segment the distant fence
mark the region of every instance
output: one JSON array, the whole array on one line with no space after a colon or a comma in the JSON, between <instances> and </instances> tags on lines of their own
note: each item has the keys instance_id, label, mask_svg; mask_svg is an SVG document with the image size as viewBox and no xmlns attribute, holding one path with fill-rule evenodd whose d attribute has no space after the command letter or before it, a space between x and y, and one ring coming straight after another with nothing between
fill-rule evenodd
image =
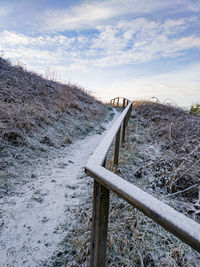
<instances>
[{"instance_id":1,"label":"distant fence","mask_svg":"<svg viewBox=\"0 0 200 267\"><path fill-rule=\"evenodd\" d=\"M105 168L106 160L111 144L115 139L114 165L118 166L119 152L121 143L125 142L125 132L131 112L133 102L124 98L122 98L123 111L97 148L87 163L85 170L87 174L94 178L93 203L92 228L91 238L90 267L104 267L106 264L107 231L108 227L109 197L110 190L115 193L150 218L187 244L200 253L200 225L191 219L173 209L168 205L150 195L131 183L128 182L119 176ZM120 106L120 96L111 100L109 104L113 105Z\"/></svg>"},{"instance_id":2,"label":"distant fence","mask_svg":"<svg viewBox=\"0 0 200 267\"><path fill-rule=\"evenodd\" d=\"M120 107L120 106L124 107L128 105L129 101L129 100L123 97L117 97L110 100L110 105L112 106L116 106ZM123 101L120 101L121 100Z\"/></svg>"}]
</instances>

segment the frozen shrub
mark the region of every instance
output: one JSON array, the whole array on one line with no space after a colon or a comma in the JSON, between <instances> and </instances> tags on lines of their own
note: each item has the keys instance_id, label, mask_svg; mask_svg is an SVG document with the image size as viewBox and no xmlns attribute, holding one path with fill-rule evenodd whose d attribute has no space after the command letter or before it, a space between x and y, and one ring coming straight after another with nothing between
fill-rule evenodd
<instances>
[{"instance_id":1,"label":"frozen shrub","mask_svg":"<svg viewBox=\"0 0 200 267\"><path fill-rule=\"evenodd\" d=\"M200 115L200 104L195 104L197 105L192 105L190 109L190 113L194 115Z\"/></svg>"}]
</instances>

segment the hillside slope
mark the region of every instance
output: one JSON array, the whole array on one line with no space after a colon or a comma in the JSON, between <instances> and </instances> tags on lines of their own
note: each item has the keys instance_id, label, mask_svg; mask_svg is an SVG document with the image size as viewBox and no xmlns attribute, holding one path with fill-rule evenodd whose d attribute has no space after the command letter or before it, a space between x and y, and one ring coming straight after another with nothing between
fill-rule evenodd
<instances>
[{"instance_id":1,"label":"hillside slope","mask_svg":"<svg viewBox=\"0 0 200 267\"><path fill-rule=\"evenodd\" d=\"M113 166L114 144L110 149L106 163L107 168L147 192L200 223L200 196L198 195L200 166L200 118L192 115L186 111L178 107L147 101L141 101L135 102L128 125L126 135L126 141L120 150L119 167ZM192 249L132 206L111 192L110 197L108 232L107 255L106 266L122 266L126 267L133 266L169 267L180 266L196 267L200 266L200 254ZM63 253L60 253L53 258L53 262L51 266L55 267L60 263L69 266L72 261L74 266L88 266L89 258L90 240L87 235L91 228L92 204L92 181L88 186L90 192L81 205L77 207L77 213L80 214L76 219L76 223L68 233L63 243ZM73 243L72 250L66 254L66 250ZM77 246L80 249L78 253L70 253L77 250Z\"/></svg>"},{"instance_id":2,"label":"hillside slope","mask_svg":"<svg viewBox=\"0 0 200 267\"><path fill-rule=\"evenodd\" d=\"M192 115L180 108L159 103L144 101L142 102L135 102L134 109L130 122L129 133L127 140L127 144L128 150L124 150L124 156L122 160L124 164L125 169L130 171L125 175L131 182L144 181L146 185L156 191L162 192L170 196L182 196L189 202L194 203L200 200L199 192L200 172L200 117ZM196 213L197 219L200 214Z\"/></svg>"},{"instance_id":3,"label":"hillside slope","mask_svg":"<svg viewBox=\"0 0 200 267\"><path fill-rule=\"evenodd\" d=\"M178 211L200 223L200 117L191 115L186 111L178 107L157 102L143 101L135 101L127 130L126 142L120 153L120 162L118 172L120 176L157 198L171 206ZM136 266L140 264L146 266L200 266L200 255L195 251L141 213L121 201L123 209L120 209L120 200L115 200L113 207L115 214L111 217L110 234L110 238L112 238L112 246L109 247L109 253L115 256L115 262L119 259L121 265L123 261L128 263L123 266L130 266L130 262L134 262ZM137 250L129 252L133 242ZM122 240L119 247L118 240Z\"/></svg>"},{"instance_id":4,"label":"hillside slope","mask_svg":"<svg viewBox=\"0 0 200 267\"><path fill-rule=\"evenodd\" d=\"M77 218L81 219L81 215L76 208L82 206L90 191L91 178L86 176L84 172L84 166L97 146L104 136L106 131L101 135L93 133L87 136L82 140L76 140L74 143L60 151L59 157L50 160L46 159L34 169L35 178L17 188L14 195L5 196L0 199L0 266L38 267L51 266L52 258L56 255L62 255L63 251L62 241L70 234L70 240L76 239L76 232L71 233L72 227L78 227ZM72 246L73 241L65 249L69 262L71 258L70 254L74 254L74 250ZM112 121L103 123L104 128L108 130L118 115L117 111ZM79 254L82 249L80 242L75 249L75 254ZM72 263L64 266L76 266ZM84 254L87 249L83 249Z\"/></svg>"},{"instance_id":5,"label":"hillside slope","mask_svg":"<svg viewBox=\"0 0 200 267\"><path fill-rule=\"evenodd\" d=\"M105 117L108 111L107 107L95 99L84 90L76 85L55 82L44 78L35 73L26 71L25 69L19 66L14 66L7 60L0 57L0 173L2 194L7 193L10 186L10 181L14 181L16 177L23 176L25 167L26 168L35 162L41 161L42 158L50 156L50 151L54 151L63 147L71 143L78 138L82 138L92 130L101 131L99 124Z\"/></svg>"}]
</instances>

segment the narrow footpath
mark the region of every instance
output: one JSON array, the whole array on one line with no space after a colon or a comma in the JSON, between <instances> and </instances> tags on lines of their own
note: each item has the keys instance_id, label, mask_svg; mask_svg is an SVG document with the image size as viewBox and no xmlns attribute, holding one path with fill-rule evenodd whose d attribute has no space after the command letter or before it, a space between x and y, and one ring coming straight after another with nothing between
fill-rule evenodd
<instances>
[{"instance_id":1,"label":"narrow footpath","mask_svg":"<svg viewBox=\"0 0 200 267\"><path fill-rule=\"evenodd\" d=\"M62 157L57 158L46 165L43 164L41 169L36 170L40 175L21 187L15 196L7 197L0 199L0 217L1 221L0 236L0 266L19 267L31 267L42 266L42 263L49 259L56 250L60 241L64 238L65 232L61 226L67 220L73 220L73 216L78 216L78 214L70 214L67 219L65 211L67 206L79 205L81 200L82 190L87 190L87 184L85 187L79 186L78 179L84 172L84 167L87 161L107 131L118 116L118 112L109 123L102 125L107 129L101 134L95 134L87 136L84 140L79 140L65 149L62 153Z\"/></svg>"}]
</instances>

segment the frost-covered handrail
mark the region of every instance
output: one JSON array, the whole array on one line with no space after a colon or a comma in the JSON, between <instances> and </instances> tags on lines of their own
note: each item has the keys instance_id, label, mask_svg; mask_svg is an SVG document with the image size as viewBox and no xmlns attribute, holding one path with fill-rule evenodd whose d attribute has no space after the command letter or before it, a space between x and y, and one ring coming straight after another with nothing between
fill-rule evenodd
<instances>
[{"instance_id":1,"label":"frost-covered handrail","mask_svg":"<svg viewBox=\"0 0 200 267\"><path fill-rule=\"evenodd\" d=\"M91 244L91 253L90 266L101 267L105 266L107 231L108 218L109 202L109 191L112 191L159 224L160 225L197 251L200 252L200 225L191 219L187 217L151 195L145 192L133 184L128 182L119 176L104 168L107 154L114 139L116 136L114 163L118 164L118 158L120 142L120 137L121 129L124 130L131 111L132 103L130 100L127 106L116 121L97 148L89 160L85 169L87 174L94 178L93 209L93 220ZM123 139L123 131L122 133L122 141Z\"/></svg>"},{"instance_id":2,"label":"frost-covered handrail","mask_svg":"<svg viewBox=\"0 0 200 267\"><path fill-rule=\"evenodd\" d=\"M106 157L113 140L114 140L115 137L117 132L119 129L126 115L132 104L132 102L130 102L123 112L120 115L111 128L105 136L93 154L90 158L88 162L87 161L86 170L87 170L90 165L91 167L94 162L95 162L95 166L102 166Z\"/></svg>"}]
</instances>

